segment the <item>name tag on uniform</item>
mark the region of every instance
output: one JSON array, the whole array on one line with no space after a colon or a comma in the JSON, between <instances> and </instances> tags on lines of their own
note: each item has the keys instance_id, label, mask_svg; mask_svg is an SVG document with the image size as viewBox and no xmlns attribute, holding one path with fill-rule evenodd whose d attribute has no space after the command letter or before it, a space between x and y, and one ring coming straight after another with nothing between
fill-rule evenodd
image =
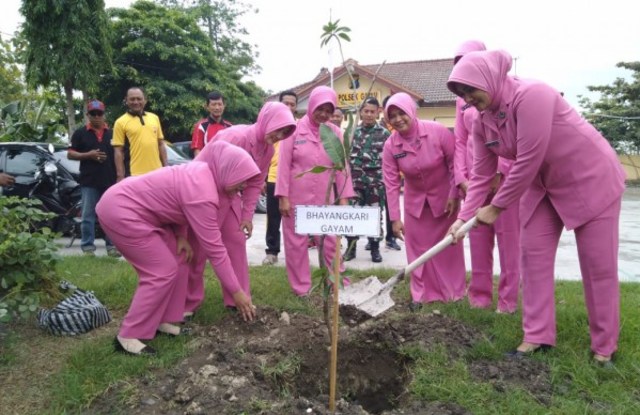
<instances>
[{"instance_id":1,"label":"name tag on uniform","mask_svg":"<svg viewBox=\"0 0 640 415\"><path fill-rule=\"evenodd\" d=\"M304 144L308 141L306 139L304 140L298 140L294 142L295 145Z\"/></svg>"},{"instance_id":2,"label":"name tag on uniform","mask_svg":"<svg viewBox=\"0 0 640 415\"><path fill-rule=\"evenodd\" d=\"M485 145L487 147L494 147L499 145L499 140L494 140L492 141L486 142Z\"/></svg>"},{"instance_id":3,"label":"name tag on uniform","mask_svg":"<svg viewBox=\"0 0 640 415\"><path fill-rule=\"evenodd\" d=\"M407 153L405 152L397 154L395 154L393 155L394 159L398 159L403 158L407 156Z\"/></svg>"}]
</instances>

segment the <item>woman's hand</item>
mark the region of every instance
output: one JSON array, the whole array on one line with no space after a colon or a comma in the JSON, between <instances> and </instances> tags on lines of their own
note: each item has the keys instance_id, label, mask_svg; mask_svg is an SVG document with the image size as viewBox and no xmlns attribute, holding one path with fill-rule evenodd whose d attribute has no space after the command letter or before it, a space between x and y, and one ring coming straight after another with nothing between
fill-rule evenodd
<instances>
[{"instance_id":1,"label":"woman's hand","mask_svg":"<svg viewBox=\"0 0 640 415\"><path fill-rule=\"evenodd\" d=\"M503 209L497 207L490 204L479 209L476 216L479 223L486 225L490 225L494 224Z\"/></svg>"},{"instance_id":2,"label":"woman's hand","mask_svg":"<svg viewBox=\"0 0 640 415\"><path fill-rule=\"evenodd\" d=\"M238 310L242 316L245 321L253 321L256 316L256 307L252 303L248 296L244 292L240 290L233 294L233 298L236 306Z\"/></svg>"},{"instance_id":3,"label":"woman's hand","mask_svg":"<svg viewBox=\"0 0 640 415\"><path fill-rule=\"evenodd\" d=\"M452 235L453 239L452 243L455 244L460 240L464 239L464 234L459 234L458 232L459 230L465 222L461 219L457 219L450 227L448 231L447 230L447 235Z\"/></svg>"},{"instance_id":4,"label":"woman's hand","mask_svg":"<svg viewBox=\"0 0 640 415\"><path fill-rule=\"evenodd\" d=\"M186 260L187 263L192 262L191 261L193 257L193 251L190 245L187 240L187 239L182 236L178 236L177 239L177 255L179 256L184 252Z\"/></svg>"},{"instance_id":5,"label":"woman's hand","mask_svg":"<svg viewBox=\"0 0 640 415\"><path fill-rule=\"evenodd\" d=\"M349 199L345 198L340 198L338 202L338 205L342 206L349 205Z\"/></svg>"},{"instance_id":6,"label":"woman's hand","mask_svg":"<svg viewBox=\"0 0 640 415\"><path fill-rule=\"evenodd\" d=\"M291 216L291 205L288 197L280 197L279 200L279 210L282 216L289 217Z\"/></svg>"},{"instance_id":7,"label":"woman's hand","mask_svg":"<svg viewBox=\"0 0 640 415\"><path fill-rule=\"evenodd\" d=\"M243 220L240 224L240 229L245 235L248 240L252 235L253 225L251 221Z\"/></svg>"},{"instance_id":8,"label":"woman's hand","mask_svg":"<svg viewBox=\"0 0 640 415\"><path fill-rule=\"evenodd\" d=\"M462 192L463 193L463 197L467 197L466 196L468 189L468 182L467 181L460 183L458 186L459 188Z\"/></svg>"},{"instance_id":9,"label":"woman's hand","mask_svg":"<svg viewBox=\"0 0 640 415\"><path fill-rule=\"evenodd\" d=\"M444 212L447 213L447 217L451 217L453 215L457 214L458 211L460 207L460 200L456 198L457 199L448 199L445 208Z\"/></svg>"},{"instance_id":10,"label":"woman's hand","mask_svg":"<svg viewBox=\"0 0 640 415\"><path fill-rule=\"evenodd\" d=\"M403 241L404 241L404 232L405 234L403 222L401 220L397 220L392 222L392 229L394 236L398 238Z\"/></svg>"}]
</instances>

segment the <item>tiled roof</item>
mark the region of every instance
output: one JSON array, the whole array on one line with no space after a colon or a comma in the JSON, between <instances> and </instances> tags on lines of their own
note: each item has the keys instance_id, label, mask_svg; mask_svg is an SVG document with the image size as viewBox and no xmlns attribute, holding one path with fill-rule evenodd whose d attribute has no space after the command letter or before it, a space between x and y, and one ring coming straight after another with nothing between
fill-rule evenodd
<instances>
[{"instance_id":1,"label":"tiled roof","mask_svg":"<svg viewBox=\"0 0 640 415\"><path fill-rule=\"evenodd\" d=\"M425 106L442 104L449 105L455 105L455 95L447 89L446 83L453 67L452 59L439 59L433 60L387 63L386 62L376 77L379 81L388 85L398 92L398 86L417 98L421 97L423 101L419 103ZM326 68L322 68L315 78L310 81L291 88L301 98L317 85L328 84L329 72ZM357 73L359 67L373 77L380 64L360 65L354 60L347 60L354 64ZM340 66L334 69L334 77L338 77L345 72L344 67ZM277 100L278 94L270 95L267 100Z\"/></svg>"},{"instance_id":2,"label":"tiled roof","mask_svg":"<svg viewBox=\"0 0 640 415\"><path fill-rule=\"evenodd\" d=\"M380 71L378 76L388 79L410 90L423 97L426 104L432 104L455 101L455 95L447 89L446 83L453 67L453 63L452 59L440 59L436 60L429 60L405 62L386 63ZM361 66L373 72L375 72L380 64L362 65Z\"/></svg>"}]
</instances>

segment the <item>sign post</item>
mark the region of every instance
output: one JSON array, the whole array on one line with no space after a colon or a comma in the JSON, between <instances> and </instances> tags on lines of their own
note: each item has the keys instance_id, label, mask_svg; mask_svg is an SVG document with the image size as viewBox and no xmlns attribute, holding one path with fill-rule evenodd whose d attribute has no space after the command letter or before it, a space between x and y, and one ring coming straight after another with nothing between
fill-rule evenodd
<instances>
[{"instance_id":1,"label":"sign post","mask_svg":"<svg viewBox=\"0 0 640 415\"><path fill-rule=\"evenodd\" d=\"M339 315L339 299L341 240L340 236L362 236L379 237L381 230L381 216L379 207L369 207L337 206L333 205L327 206L307 206L303 205L295 207L295 232L299 234L326 235L337 235L336 248L333 272L334 276L333 293L332 332L331 341L329 411L335 414L335 405L337 378L338 321Z\"/></svg>"}]
</instances>

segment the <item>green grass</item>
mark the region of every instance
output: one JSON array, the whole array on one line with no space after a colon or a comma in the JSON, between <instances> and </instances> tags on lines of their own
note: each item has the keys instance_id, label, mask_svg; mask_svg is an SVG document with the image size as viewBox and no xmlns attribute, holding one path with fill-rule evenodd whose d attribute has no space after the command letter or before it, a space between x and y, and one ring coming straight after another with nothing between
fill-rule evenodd
<instances>
[{"instance_id":1,"label":"green grass","mask_svg":"<svg viewBox=\"0 0 640 415\"><path fill-rule=\"evenodd\" d=\"M470 364L478 359L499 360L504 352L516 346L522 338L520 315L499 315L489 310L471 309L466 302L427 305L421 312L428 313L437 309L444 315L458 319L475 328L483 334L483 339L463 355L452 360L444 346L429 351L413 348L401 351L413 359L411 393L417 399L455 403L476 414L640 414L640 349L637 345L640 331L640 284L622 284L621 335L615 369L609 371L590 364L589 336L581 282L559 282L556 287L558 342L557 348L546 354L534 357L549 365L553 392L549 405L542 404L524 389L515 387L503 392L496 390L491 384L472 378L469 369ZM10 413L75 413L85 409L106 390L117 385L123 403L136 398L135 386L127 387L127 379L148 376L157 368L170 368L190 353L187 340L154 339L152 344L161 351L157 359L132 358L112 352L112 342L118 323L114 322L87 335L76 338L56 338L24 326L17 326L4 342L0 362L0 382L3 391L0 406ZM101 301L120 319L126 311L137 280L132 268L126 262L104 257L93 258L77 256L64 258L58 265L58 274L84 289L93 290ZM283 267L252 267L251 272L254 303L288 311L320 316L321 312L310 302L292 295ZM218 283L207 266L206 292L207 300L195 316L198 324L213 324L225 314ZM398 271L393 269L348 271L349 277L355 280L374 274L386 278ZM393 294L399 298L408 298L407 283L401 283ZM291 368L273 366L274 376ZM252 404L257 408L267 403L257 401ZM26 380L19 380L21 372Z\"/></svg>"}]
</instances>

